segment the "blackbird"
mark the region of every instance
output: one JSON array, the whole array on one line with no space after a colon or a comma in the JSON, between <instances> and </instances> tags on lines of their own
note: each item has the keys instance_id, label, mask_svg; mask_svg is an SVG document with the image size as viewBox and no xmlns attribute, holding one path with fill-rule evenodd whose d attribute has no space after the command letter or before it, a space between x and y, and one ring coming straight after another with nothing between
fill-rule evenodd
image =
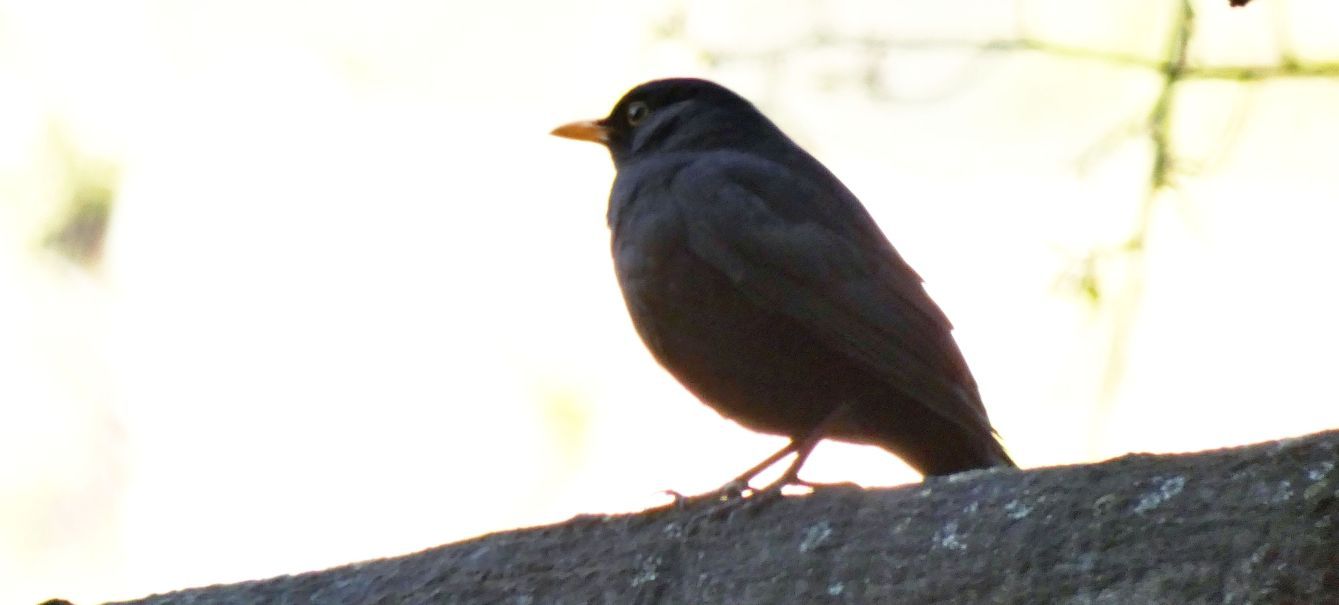
<instances>
[{"instance_id":1,"label":"blackbird","mask_svg":"<svg viewBox=\"0 0 1339 605\"><path fill-rule=\"evenodd\" d=\"M567 124L552 131L553 135L601 143L609 149L616 171L607 213L616 275L635 329L656 359L691 392L722 415L754 431L790 437L789 445L725 485L743 489L756 474L794 452L796 458L775 485L804 484L797 472L821 438L878 446L898 456L923 475L945 475L978 468L1014 465L991 426L976 383L951 334L951 323L924 290L919 275L902 259L855 196L837 178L742 97L717 84L699 79L665 79L640 84L620 99L606 118Z\"/></svg>"}]
</instances>

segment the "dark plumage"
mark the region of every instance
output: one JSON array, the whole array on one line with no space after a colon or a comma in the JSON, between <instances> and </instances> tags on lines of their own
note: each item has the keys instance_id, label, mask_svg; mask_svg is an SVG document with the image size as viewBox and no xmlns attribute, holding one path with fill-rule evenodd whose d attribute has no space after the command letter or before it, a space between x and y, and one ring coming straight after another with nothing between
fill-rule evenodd
<instances>
[{"instance_id":1,"label":"dark plumage","mask_svg":"<svg viewBox=\"0 0 1339 605\"><path fill-rule=\"evenodd\" d=\"M920 278L901 258L854 195L818 161L799 147L747 101L715 83L691 78L646 82L627 93L604 119L561 126L553 134L606 144L617 170L608 210L616 272L635 328L658 361L707 405L751 430L791 437L791 445L737 479L741 484L788 453L799 453L780 483L802 483L796 475L807 454L823 438L879 446L897 455L925 475L942 475L978 468L1013 465L993 431L972 376L951 335L951 323L923 290Z\"/></svg>"}]
</instances>

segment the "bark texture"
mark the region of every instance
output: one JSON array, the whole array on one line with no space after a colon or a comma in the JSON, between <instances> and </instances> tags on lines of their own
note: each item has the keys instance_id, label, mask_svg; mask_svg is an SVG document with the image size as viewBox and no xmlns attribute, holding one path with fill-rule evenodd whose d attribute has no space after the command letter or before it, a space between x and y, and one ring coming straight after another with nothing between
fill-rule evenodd
<instances>
[{"instance_id":1,"label":"bark texture","mask_svg":"<svg viewBox=\"0 0 1339 605\"><path fill-rule=\"evenodd\" d=\"M1099 464L1020 471L979 471L892 489L831 488L712 516L701 505L684 510L662 509L621 516L579 517L558 525L498 533L405 556L246 583L191 589L132 602L138 605L295 603L404 604L448 603L517 604L1029 603L1095 604L1110 603L1339 603L1339 430L1301 438L1189 455L1131 455Z\"/></svg>"}]
</instances>

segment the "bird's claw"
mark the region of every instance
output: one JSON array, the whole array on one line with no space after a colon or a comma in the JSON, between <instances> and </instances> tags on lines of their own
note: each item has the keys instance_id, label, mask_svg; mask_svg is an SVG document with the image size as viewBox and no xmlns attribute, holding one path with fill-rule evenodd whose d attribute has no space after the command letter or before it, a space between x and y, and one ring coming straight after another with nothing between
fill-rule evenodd
<instances>
[{"instance_id":1,"label":"bird's claw","mask_svg":"<svg viewBox=\"0 0 1339 605\"><path fill-rule=\"evenodd\" d=\"M715 503L722 504L745 499L745 494L754 492L746 483L737 479L727 483L716 489L697 495L687 496L675 490L668 489L660 491L673 498L670 506L677 510L684 510L703 503Z\"/></svg>"},{"instance_id":2,"label":"bird's claw","mask_svg":"<svg viewBox=\"0 0 1339 605\"><path fill-rule=\"evenodd\" d=\"M854 482L847 481L835 482L812 482L797 478L785 484L808 488L813 490L826 489L862 489L860 485Z\"/></svg>"}]
</instances>

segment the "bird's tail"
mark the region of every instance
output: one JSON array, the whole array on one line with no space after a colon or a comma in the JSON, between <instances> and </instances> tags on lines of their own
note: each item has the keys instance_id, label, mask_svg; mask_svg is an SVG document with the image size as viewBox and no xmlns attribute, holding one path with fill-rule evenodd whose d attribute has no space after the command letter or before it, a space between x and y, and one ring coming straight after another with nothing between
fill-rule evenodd
<instances>
[{"instance_id":1,"label":"bird's tail","mask_svg":"<svg viewBox=\"0 0 1339 605\"><path fill-rule=\"evenodd\" d=\"M908 406L902 406L897 416L876 424L880 429L874 443L898 456L925 476L943 476L971 470L998 467L1017 468L1016 464L1009 455L995 432L988 426L966 428L934 413L908 414Z\"/></svg>"}]
</instances>

